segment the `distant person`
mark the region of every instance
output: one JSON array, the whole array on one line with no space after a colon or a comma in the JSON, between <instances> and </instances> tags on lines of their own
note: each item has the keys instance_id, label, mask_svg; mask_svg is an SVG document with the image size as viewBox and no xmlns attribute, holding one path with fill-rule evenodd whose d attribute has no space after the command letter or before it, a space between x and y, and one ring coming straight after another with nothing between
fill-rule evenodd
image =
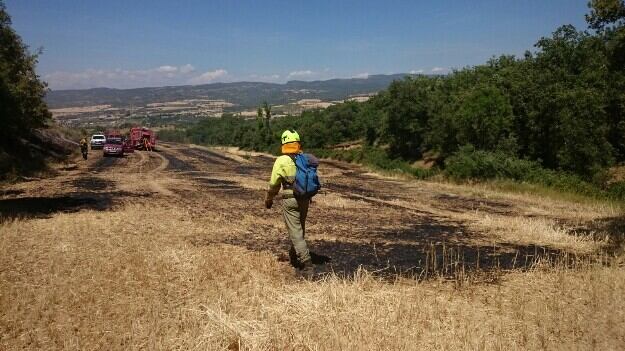
<instances>
[{"instance_id":1,"label":"distant person","mask_svg":"<svg viewBox=\"0 0 625 351\"><path fill-rule=\"evenodd\" d=\"M83 137L80 141L80 147L83 158L84 159L86 160L87 159L88 149L88 143L86 137Z\"/></svg>"},{"instance_id":2,"label":"distant person","mask_svg":"<svg viewBox=\"0 0 625 351\"><path fill-rule=\"evenodd\" d=\"M305 240L305 223L311 199L320 188L316 172L318 161L313 155L303 153L299 134L293 130L285 130L281 136L282 150L282 155L277 158L274 164L265 201L265 205L268 210L272 207L274 198L283 188L282 199L282 212L292 245L291 250L295 252L297 259L296 265L300 276L307 278L313 278L315 271L311 258L311 254Z\"/></svg>"}]
</instances>

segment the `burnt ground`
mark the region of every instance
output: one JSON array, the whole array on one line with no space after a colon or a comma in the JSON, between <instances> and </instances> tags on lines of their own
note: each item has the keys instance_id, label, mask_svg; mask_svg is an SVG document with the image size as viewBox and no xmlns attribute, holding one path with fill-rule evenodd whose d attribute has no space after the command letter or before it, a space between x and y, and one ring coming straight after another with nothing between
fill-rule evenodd
<instances>
[{"instance_id":1,"label":"burnt ground","mask_svg":"<svg viewBox=\"0 0 625 351\"><path fill-rule=\"evenodd\" d=\"M307 238L316 262L326 271L333 271L342 275L351 275L361 267L379 275L393 276L397 274L423 277L474 274L490 277L508 270L529 268L538 260L552 262L575 257L553 247L513 244L495 240L486 233L477 232L455 214L474 210L489 215L505 216L520 213L519 205L508 201L475 197L418 187L407 181L376 176L355 165L326 160L321 163L323 190L313 201L307 223ZM186 240L193 245L234 245L253 251L268 252L276 256L276 260L289 261L289 241L282 224L278 200L272 210L264 210L263 203L264 190L274 159L266 155L254 154L245 155L177 144L163 144L157 153L138 151L121 158L105 158L93 151L87 161L77 160L77 167L67 167L54 177L36 182L17 184L0 191L0 222L16 218L45 218L60 212L72 212L84 210L109 211L128 203L149 202L151 206L161 204L175 211L176 206L187 209L191 219L206 216L219 216L224 222L237 228L228 234L213 235L213 228L206 228L205 235L186 236ZM586 229L591 233L593 226L623 229L623 218L611 218L588 225Z\"/></svg>"}]
</instances>

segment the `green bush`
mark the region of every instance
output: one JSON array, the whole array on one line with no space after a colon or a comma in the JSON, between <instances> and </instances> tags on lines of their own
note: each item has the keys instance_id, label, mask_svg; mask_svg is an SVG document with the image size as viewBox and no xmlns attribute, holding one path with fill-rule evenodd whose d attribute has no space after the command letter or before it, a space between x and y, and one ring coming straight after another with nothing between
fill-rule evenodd
<instances>
[{"instance_id":1,"label":"green bush","mask_svg":"<svg viewBox=\"0 0 625 351\"><path fill-rule=\"evenodd\" d=\"M519 181L528 180L531 178L540 178L545 170L536 162L518 159L503 152L494 152L479 150L475 150L473 146L469 145L463 147L445 160L445 174L455 180L507 178Z\"/></svg>"},{"instance_id":2,"label":"green bush","mask_svg":"<svg viewBox=\"0 0 625 351\"><path fill-rule=\"evenodd\" d=\"M621 200L625 201L625 182L621 181L621 182L614 183L609 186L607 190L608 196L609 197L616 200Z\"/></svg>"},{"instance_id":3,"label":"green bush","mask_svg":"<svg viewBox=\"0 0 625 351\"><path fill-rule=\"evenodd\" d=\"M319 157L331 158L343 161L357 163L381 170L408 174L420 179L426 179L438 173L437 169L426 169L414 168L408 163L398 158L394 159L390 158L387 151L380 148L365 146L366 147L349 150L338 150L314 149L306 151L312 153Z\"/></svg>"},{"instance_id":4,"label":"green bush","mask_svg":"<svg viewBox=\"0 0 625 351\"><path fill-rule=\"evenodd\" d=\"M476 150L471 146L465 146L445 160L445 174L452 179L461 181L468 180L510 179L519 182L537 184L563 191L592 197L609 198L617 200L625 200L625 182L614 183L605 189L603 183L599 184L591 183L576 175L542 168L539 163L532 161L519 159L502 152L492 152L480 150Z\"/></svg>"}]
</instances>

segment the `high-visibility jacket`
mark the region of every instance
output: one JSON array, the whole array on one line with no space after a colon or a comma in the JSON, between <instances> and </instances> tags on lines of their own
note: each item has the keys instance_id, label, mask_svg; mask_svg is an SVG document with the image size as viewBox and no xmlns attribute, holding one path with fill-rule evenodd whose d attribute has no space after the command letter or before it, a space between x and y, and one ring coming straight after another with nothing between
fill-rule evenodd
<instances>
[{"instance_id":1,"label":"high-visibility jacket","mask_svg":"<svg viewBox=\"0 0 625 351\"><path fill-rule=\"evenodd\" d=\"M290 155L282 155L277 158L274 164L269 184L269 188L267 194L267 199L273 199L279 192L282 187L284 197L292 197L293 193L293 184L295 180L296 172L296 166Z\"/></svg>"}]
</instances>

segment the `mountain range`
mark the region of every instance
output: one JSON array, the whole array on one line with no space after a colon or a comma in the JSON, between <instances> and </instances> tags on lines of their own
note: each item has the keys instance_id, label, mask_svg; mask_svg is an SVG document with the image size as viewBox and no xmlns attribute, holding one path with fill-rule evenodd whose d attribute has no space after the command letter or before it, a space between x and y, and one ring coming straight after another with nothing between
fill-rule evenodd
<instances>
[{"instance_id":1,"label":"mountain range","mask_svg":"<svg viewBox=\"0 0 625 351\"><path fill-rule=\"evenodd\" d=\"M411 74L394 74L390 75L371 75L366 78L332 79L321 81L290 81L285 84L257 82L238 82L197 85L150 87L129 89L97 88L81 90L51 90L46 97L49 108L77 107L99 105L110 105L115 107L144 106L151 103L156 103L192 99L204 99L225 100L241 108L253 108L265 101L271 104L284 104L304 99L320 99L326 101L343 100L351 96L358 95L371 94L387 88L392 81L403 79Z\"/></svg>"}]
</instances>

